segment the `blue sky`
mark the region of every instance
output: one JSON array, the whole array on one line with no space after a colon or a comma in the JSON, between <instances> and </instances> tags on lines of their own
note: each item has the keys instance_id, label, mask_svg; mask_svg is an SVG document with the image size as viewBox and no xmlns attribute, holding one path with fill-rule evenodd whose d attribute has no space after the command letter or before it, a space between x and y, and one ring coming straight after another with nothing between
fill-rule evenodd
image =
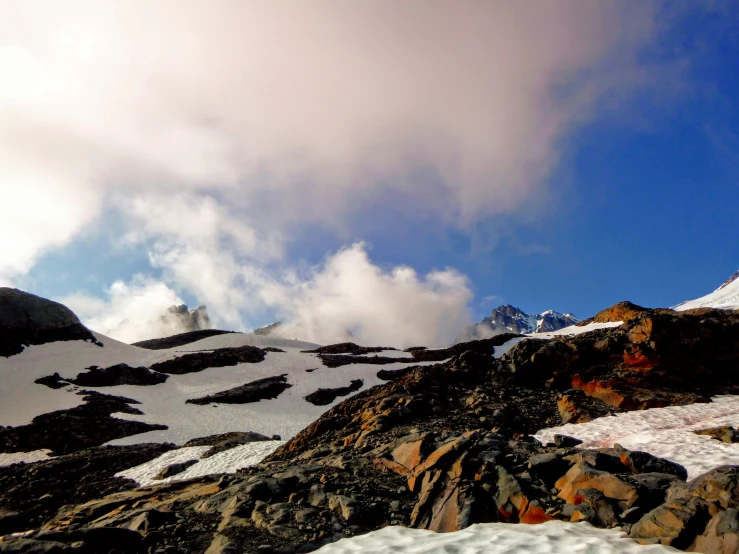
<instances>
[{"instance_id":1,"label":"blue sky","mask_svg":"<svg viewBox=\"0 0 739 554\"><path fill-rule=\"evenodd\" d=\"M88 79L99 59L53 69L85 84L86 102L112 118L104 127L81 116L67 120L21 96L32 117L12 122L25 132L40 120L69 157L43 149L27 157L63 170L65 182L35 189L59 205L58 221L40 231L22 216L4 232L29 237L23 255L7 251L4 281L47 297L63 299L101 330L132 313L132 296L150 297L157 310L175 297L191 305L206 303L221 327L250 328L285 318L317 340L332 333L306 329L308 323L335 317L337 327L364 330L366 340L385 339L418 327L407 339L443 342L457 324L480 319L501 303L512 303L531 313L551 308L584 318L622 299L649 306L669 306L711 291L739 267L739 104L739 10L732 3L654 2L628 7L621 3L600 2L583 11L576 2L542 3L534 10L503 4L475 7L472 16L453 3L433 2L418 23L418 12L394 13L390 2L356 15L356 34L366 33L370 46L348 59L329 59L348 77L334 81L333 64L306 77L290 51L265 50L285 72L266 82L304 85L283 92L286 104L273 105L256 95L251 102L267 113L261 120L226 92L236 86L248 98L250 83L233 82L234 66L204 66L169 76L194 87L151 91L170 102L151 105L145 88L107 103ZM114 46L144 67L162 45L121 32ZM297 30L331 21L330 1L322 20L293 4L263 16L279 26L291 15ZM230 27L201 29L193 16L194 48L219 52ZM19 37L0 27L0 51L9 65L20 47L43 61L43 45L21 44ZM399 22L416 22L410 37L366 23L384 10ZM455 19L437 65L428 61L438 23ZM19 192L26 167L5 178L19 210L28 210L28 198ZM519 27L491 42L484 26L509 16ZM65 16L83 29L111 14L88 12L88 6ZM306 42L318 60L343 40L352 41L340 33L323 45ZM27 147L33 133L0 135L12 147ZM120 4L133 23L155 16ZM143 80L136 68L117 77ZM394 86L368 92L382 78ZM345 84L358 68L357 89ZM166 113L160 130L151 114ZM160 63L174 66L163 46ZM224 87L206 88L199 81L212 80ZM413 268L413 277L397 273L399 267ZM391 56L407 60L398 72ZM376 295L401 299L384 303ZM448 76L458 81L445 91ZM382 32L385 42L372 42Z\"/></svg>"}]
</instances>

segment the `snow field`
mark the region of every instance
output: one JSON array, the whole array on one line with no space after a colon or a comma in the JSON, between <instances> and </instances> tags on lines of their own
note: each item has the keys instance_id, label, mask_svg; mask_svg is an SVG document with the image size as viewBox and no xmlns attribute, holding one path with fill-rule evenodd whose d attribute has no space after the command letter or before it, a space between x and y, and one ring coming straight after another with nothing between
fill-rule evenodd
<instances>
[{"instance_id":1,"label":"snow field","mask_svg":"<svg viewBox=\"0 0 739 554\"><path fill-rule=\"evenodd\" d=\"M714 396L711 403L696 404L635 411L599 418L587 423L563 425L538 431L536 436L542 443L553 442L554 433L577 437L585 442L580 446L588 448L611 447L617 443L627 449L645 451L653 455L671 460L685 467L691 479L722 465L739 465L739 444L728 444L704 435L697 435L694 431L715 427L739 425L739 395Z\"/></svg>"},{"instance_id":2,"label":"snow field","mask_svg":"<svg viewBox=\"0 0 739 554\"><path fill-rule=\"evenodd\" d=\"M323 554L384 553L425 554L644 554L679 552L673 548L660 545L643 546L626 537L622 531L599 529L585 522L573 523L551 521L542 524L534 525L497 523L477 524L453 533L445 533L391 526L360 536L342 539L335 543L324 546L317 551Z\"/></svg>"},{"instance_id":3,"label":"snow field","mask_svg":"<svg viewBox=\"0 0 739 554\"><path fill-rule=\"evenodd\" d=\"M3 467L22 462L25 463L30 463L47 460L53 457L49 456L52 450L45 449L33 451L29 452L3 453L0 453L0 467Z\"/></svg>"},{"instance_id":4,"label":"snow field","mask_svg":"<svg viewBox=\"0 0 739 554\"><path fill-rule=\"evenodd\" d=\"M200 458L211 446L185 447L170 451L144 464L119 472L114 476L132 479L138 483L140 487L145 487L168 482L184 480L212 474L225 473L235 473L238 469L252 466L258 463L284 443L284 441L260 441L237 446L207 458ZM160 480L155 479L161 470L172 464L184 462L189 460L199 460L196 464L192 465L183 472Z\"/></svg>"},{"instance_id":5,"label":"snow field","mask_svg":"<svg viewBox=\"0 0 739 554\"><path fill-rule=\"evenodd\" d=\"M708 307L724 309L739 309L739 278L730 283L717 289L711 293L702 297L696 299L683 302L672 308L677 311L683 311L696 308L704 307Z\"/></svg>"}]
</instances>

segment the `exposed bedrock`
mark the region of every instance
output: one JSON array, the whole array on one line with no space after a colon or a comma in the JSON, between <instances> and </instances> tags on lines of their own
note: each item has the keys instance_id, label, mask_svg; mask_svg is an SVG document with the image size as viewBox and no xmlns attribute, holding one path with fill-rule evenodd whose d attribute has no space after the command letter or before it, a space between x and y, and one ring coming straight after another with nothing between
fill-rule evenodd
<instances>
[{"instance_id":1,"label":"exposed bedrock","mask_svg":"<svg viewBox=\"0 0 739 554\"><path fill-rule=\"evenodd\" d=\"M131 405L140 403L135 400L122 397L102 394L94 391L81 391L77 393L84 396L85 403L74 408L47 413L35 417L30 424L16 427L0 427L0 452L26 452L42 449L49 449L56 455L66 454L87 448L101 445L109 441L154 430L167 429L167 426L111 417L113 413L124 413L142 415L141 411Z\"/></svg>"},{"instance_id":2,"label":"exposed bedrock","mask_svg":"<svg viewBox=\"0 0 739 554\"><path fill-rule=\"evenodd\" d=\"M241 346L243 347L225 348L217 349L210 352L199 352L187 354L165 361L153 364L150 369L158 372L178 375L202 371L208 368L217 367L233 366L243 363L259 363L265 359L265 353L262 349L251 346Z\"/></svg>"},{"instance_id":3,"label":"exposed bedrock","mask_svg":"<svg viewBox=\"0 0 739 554\"><path fill-rule=\"evenodd\" d=\"M287 374L256 380L246 384L210 395L193 399L187 399L187 403L202 405L212 403L243 404L247 403L258 402L265 399L271 399L276 398L283 392L292 385L287 382Z\"/></svg>"},{"instance_id":4,"label":"exposed bedrock","mask_svg":"<svg viewBox=\"0 0 739 554\"><path fill-rule=\"evenodd\" d=\"M351 364L377 364L431 362L442 361L470 350L488 356L493 356L496 347L501 345L513 338L521 336L513 333L505 333L486 339L478 340L457 344L447 348L428 349L424 347L417 347L406 349L411 355L410 357L366 356L365 354L396 349L383 347L360 347L353 343L344 343L327 346L305 352L317 353L322 362L325 366L333 368Z\"/></svg>"},{"instance_id":5,"label":"exposed bedrock","mask_svg":"<svg viewBox=\"0 0 739 554\"><path fill-rule=\"evenodd\" d=\"M132 343L133 346L152 350L156 350L173 348L185 345L213 336L234 333L233 331L228 331L212 329L205 329L186 332L166 337L141 341Z\"/></svg>"},{"instance_id":6,"label":"exposed bedrock","mask_svg":"<svg viewBox=\"0 0 739 554\"><path fill-rule=\"evenodd\" d=\"M85 340L102 346L88 329L83 326L75 314L68 308L60 304L14 288L0 287L0 356L8 357L22 352L25 346L43 344L56 341Z\"/></svg>"},{"instance_id":7,"label":"exposed bedrock","mask_svg":"<svg viewBox=\"0 0 739 554\"><path fill-rule=\"evenodd\" d=\"M364 384L363 379L359 379L350 381L350 385L344 387L330 388L320 388L316 391L306 396L305 400L315 405L319 406L328 405L341 396L346 396L361 389Z\"/></svg>"},{"instance_id":8,"label":"exposed bedrock","mask_svg":"<svg viewBox=\"0 0 739 554\"><path fill-rule=\"evenodd\" d=\"M125 385L150 386L162 383L168 379L169 375L149 370L145 367L132 367L124 363L104 368L93 366L89 367L87 372L80 373L74 378L63 378L57 373L37 379L35 382L55 389L63 387L71 383L79 386L102 387Z\"/></svg>"}]
</instances>

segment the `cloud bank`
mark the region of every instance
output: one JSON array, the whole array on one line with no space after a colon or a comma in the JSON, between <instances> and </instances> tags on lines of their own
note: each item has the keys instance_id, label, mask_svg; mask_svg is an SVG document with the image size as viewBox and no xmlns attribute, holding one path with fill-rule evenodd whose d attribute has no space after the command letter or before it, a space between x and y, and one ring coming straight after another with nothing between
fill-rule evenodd
<instances>
[{"instance_id":1,"label":"cloud bank","mask_svg":"<svg viewBox=\"0 0 739 554\"><path fill-rule=\"evenodd\" d=\"M603 96L624 95L640 84L639 53L654 35L655 4L611 1L543 0L535 3L434 0L346 2L342 0L289 1L95 0L0 0L0 196L14 207L0 222L0 234L17 238L3 243L0 259L0 282L23 276L44 253L63 246L90 227L107 207L121 213L128 228L123 242L149 251L151 263L170 285L188 290L208 305L213 317L232 327L243 326L268 295L283 310L289 296L297 327L329 315L379 341L387 335L369 305L385 306L384 294L409 293L415 309L436 315L437 321L408 331L410 339L428 343L445 334L445 320L459 318L457 303L466 293L458 275L443 270L420 278L405 268L378 270L355 246L334 255L322 273L286 292L280 279L294 267L283 253L307 224L334 230L351 228L358 214L388 199L406 199L399 208L410 224L421 215L462 227L478 219L535 207L556 193L545 180L560 160L563 139L573 127L591 117ZM366 286L362 300L341 275L342 271ZM345 263L348 258L365 271L361 274ZM451 316L440 313L446 301L452 308ZM392 328L404 323L401 316L393 316ZM337 298L327 282L343 291Z\"/></svg>"}]
</instances>

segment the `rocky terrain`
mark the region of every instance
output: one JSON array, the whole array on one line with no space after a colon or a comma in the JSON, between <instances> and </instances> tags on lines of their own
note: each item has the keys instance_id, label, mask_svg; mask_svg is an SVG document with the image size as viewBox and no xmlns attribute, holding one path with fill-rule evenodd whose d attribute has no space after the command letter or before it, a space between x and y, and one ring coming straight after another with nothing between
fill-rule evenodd
<instances>
[{"instance_id":1,"label":"rocky terrain","mask_svg":"<svg viewBox=\"0 0 739 554\"><path fill-rule=\"evenodd\" d=\"M723 466L688 482L686 469L673 462L617 446L597 449L578 449L578 440L559 435L553 444L542 444L530 436L538 430L567 422L580 423L621 411L708 401L711 395L735 393L739 385L739 312L706 308L681 312L648 309L622 302L596 315L591 321L604 323L624 321L622 325L573 336L521 341L499 359L493 356L494 344L476 343L456 345L445 362L406 368L388 383L363 390L334 407L262 462L236 474L209 476L140 488L95 467L96 448L85 458L80 452L29 465L0 468L0 479L27 479L39 499L58 489L53 477L36 481L33 475L55 464L68 464L67 477L101 483L98 490L40 512L35 503L22 504L16 494L0 493L0 525L5 533L24 533L0 541L0 551L99 552L113 547L126 552L310 552L329 542L394 524L449 532L480 522L540 523L548 520L587 521L598 527L623 527L634 540L702 552L736 552L739 535L739 467ZM352 346L340 345L322 351L321 356L368 356ZM411 355L436 357L439 351L414 348ZM733 434L726 428L715 436L730 441ZM140 456L150 456L152 447L143 445Z\"/></svg>"},{"instance_id":2,"label":"rocky terrain","mask_svg":"<svg viewBox=\"0 0 739 554\"><path fill-rule=\"evenodd\" d=\"M501 305L493 310L490 316L485 318L480 322L465 329L457 338L457 342L465 342L506 333L522 334L552 332L569 326L578 324L580 320L570 313L562 314L553 310L547 310L539 314L528 314L516 307L509 305Z\"/></svg>"}]
</instances>

